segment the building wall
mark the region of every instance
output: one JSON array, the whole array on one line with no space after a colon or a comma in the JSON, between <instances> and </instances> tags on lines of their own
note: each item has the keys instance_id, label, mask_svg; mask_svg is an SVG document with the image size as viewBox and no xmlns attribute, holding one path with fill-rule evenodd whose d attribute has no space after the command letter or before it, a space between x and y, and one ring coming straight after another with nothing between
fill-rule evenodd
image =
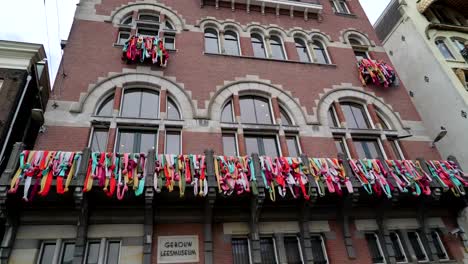
<instances>
[{"instance_id":1,"label":"building wall","mask_svg":"<svg viewBox=\"0 0 468 264\"><path fill-rule=\"evenodd\" d=\"M427 19L416 10L416 2L407 1L407 5L402 5L400 9L404 16L384 42L385 49L393 54L390 58L395 65L407 90L414 93L412 100L421 115L428 130L428 134L434 139L440 131L441 126L446 127L448 134L437 145L443 157L454 155L458 157L463 168L468 168L468 152L464 146L468 143L468 139L464 134L468 126L468 120L462 117L461 111L467 111L468 94L452 69L466 63L462 61L447 62L443 57L434 43L436 37L443 36L447 38L446 42L449 47L453 46L449 37L458 36L468 39L468 34L449 32L439 32L432 30L428 33L431 38L427 39L425 35L425 29L428 24ZM452 53L456 54L452 47ZM428 81L424 78L428 76Z\"/></svg>"}]
</instances>

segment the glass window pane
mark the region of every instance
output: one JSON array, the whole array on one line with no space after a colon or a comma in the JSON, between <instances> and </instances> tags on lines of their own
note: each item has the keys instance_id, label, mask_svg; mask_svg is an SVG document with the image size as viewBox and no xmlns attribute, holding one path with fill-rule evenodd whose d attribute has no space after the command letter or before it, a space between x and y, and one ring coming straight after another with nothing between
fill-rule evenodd
<instances>
[{"instance_id":1,"label":"glass window pane","mask_svg":"<svg viewBox=\"0 0 468 264\"><path fill-rule=\"evenodd\" d=\"M320 41L314 40L313 45L315 56L318 63L327 64L329 63L328 57L326 53L326 51L323 45Z\"/></svg>"},{"instance_id":2,"label":"glass window pane","mask_svg":"<svg viewBox=\"0 0 468 264\"><path fill-rule=\"evenodd\" d=\"M217 32L217 31L211 28L209 28L205 30L205 52L210 53L219 53L218 33Z\"/></svg>"},{"instance_id":3,"label":"glass window pane","mask_svg":"<svg viewBox=\"0 0 468 264\"><path fill-rule=\"evenodd\" d=\"M141 102L141 94L140 90L126 90L124 94L121 116L126 117L139 117L140 108Z\"/></svg>"},{"instance_id":4,"label":"glass window pane","mask_svg":"<svg viewBox=\"0 0 468 264\"><path fill-rule=\"evenodd\" d=\"M109 97L100 105L100 106L96 113L96 115L101 116L112 116L114 101L114 97L113 95Z\"/></svg>"},{"instance_id":5,"label":"glass window pane","mask_svg":"<svg viewBox=\"0 0 468 264\"><path fill-rule=\"evenodd\" d=\"M237 156L236 138L234 134L223 134L222 138L223 142L223 154L226 156Z\"/></svg>"},{"instance_id":6,"label":"glass window pane","mask_svg":"<svg viewBox=\"0 0 468 264\"><path fill-rule=\"evenodd\" d=\"M289 264L302 264L302 260L300 254L298 241L296 237L285 237L284 239L284 243L286 252L287 262Z\"/></svg>"},{"instance_id":7,"label":"glass window pane","mask_svg":"<svg viewBox=\"0 0 468 264\"><path fill-rule=\"evenodd\" d=\"M295 38L295 44L298 55L301 62L310 62L310 59L306 45L304 41L305 40L303 40L299 38Z\"/></svg>"},{"instance_id":8,"label":"glass window pane","mask_svg":"<svg viewBox=\"0 0 468 264\"><path fill-rule=\"evenodd\" d=\"M165 36L164 39L164 45L165 49L171 50L175 50L175 38L172 36Z\"/></svg>"},{"instance_id":9,"label":"glass window pane","mask_svg":"<svg viewBox=\"0 0 468 264\"><path fill-rule=\"evenodd\" d=\"M181 118L180 113L176 105L172 100L173 99L168 98L167 103L167 118L170 120L180 120Z\"/></svg>"},{"instance_id":10,"label":"glass window pane","mask_svg":"<svg viewBox=\"0 0 468 264\"><path fill-rule=\"evenodd\" d=\"M96 152L105 152L107 148L108 129L94 129L92 138L91 147L91 151Z\"/></svg>"},{"instance_id":11,"label":"glass window pane","mask_svg":"<svg viewBox=\"0 0 468 264\"><path fill-rule=\"evenodd\" d=\"M48 264L52 263L53 258L55 250L56 245L55 243L53 244L46 243L44 244L43 245L42 252L41 254L39 263L42 264Z\"/></svg>"},{"instance_id":12,"label":"glass window pane","mask_svg":"<svg viewBox=\"0 0 468 264\"><path fill-rule=\"evenodd\" d=\"M299 155L300 155L298 146L296 137L288 137L286 138L287 142L288 150L290 158L291 157L299 157Z\"/></svg>"},{"instance_id":13,"label":"glass window pane","mask_svg":"<svg viewBox=\"0 0 468 264\"><path fill-rule=\"evenodd\" d=\"M253 98L249 97L243 97L238 101L240 102L241 118L242 123L257 123L256 120L255 111L255 107Z\"/></svg>"},{"instance_id":14,"label":"glass window pane","mask_svg":"<svg viewBox=\"0 0 468 264\"><path fill-rule=\"evenodd\" d=\"M334 111L333 110L331 106L327 113L328 114L328 118L330 126L331 127L338 127L337 121L335 117Z\"/></svg>"},{"instance_id":15,"label":"glass window pane","mask_svg":"<svg viewBox=\"0 0 468 264\"><path fill-rule=\"evenodd\" d=\"M347 155L347 153L344 146L343 139L339 138L335 138L334 140L336 148L337 148L338 153L341 153Z\"/></svg>"},{"instance_id":16,"label":"glass window pane","mask_svg":"<svg viewBox=\"0 0 468 264\"><path fill-rule=\"evenodd\" d=\"M254 55L255 57L264 58L266 57L265 49L263 41L263 38L258 34L253 34L251 35L251 39Z\"/></svg>"},{"instance_id":17,"label":"glass window pane","mask_svg":"<svg viewBox=\"0 0 468 264\"><path fill-rule=\"evenodd\" d=\"M375 263L382 263L384 262L384 258L381 251L379 246L379 242L377 236L373 233L369 233L371 234L366 234L365 237L366 238L370 253L372 258L372 262Z\"/></svg>"},{"instance_id":18,"label":"glass window pane","mask_svg":"<svg viewBox=\"0 0 468 264\"><path fill-rule=\"evenodd\" d=\"M327 264L327 260L326 255L324 251L322 237L320 236L311 236L311 244L314 261L314 264Z\"/></svg>"},{"instance_id":19,"label":"glass window pane","mask_svg":"<svg viewBox=\"0 0 468 264\"><path fill-rule=\"evenodd\" d=\"M256 153L260 155L262 155L260 152L259 146L258 144L257 137L245 137L246 147L247 155L251 155L252 153Z\"/></svg>"},{"instance_id":20,"label":"glass window pane","mask_svg":"<svg viewBox=\"0 0 468 264\"><path fill-rule=\"evenodd\" d=\"M63 249L61 260L61 264L72 264L74 255L75 243L68 243L68 242L64 244Z\"/></svg>"},{"instance_id":21,"label":"glass window pane","mask_svg":"<svg viewBox=\"0 0 468 264\"><path fill-rule=\"evenodd\" d=\"M121 24L127 25L132 23L133 19L131 15L123 19Z\"/></svg>"},{"instance_id":22,"label":"glass window pane","mask_svg":"<svg viewBox=\"0 0 468 264\"><path fill-rule=\"evenodd\" d=\"M419 261L423 261L427 260L427 257L424 250L422 246L422 242L421 242L419 237L417 233L415 232L408 232L408 237L411 245L418 260Z\"/></svg>"},{"instance_id":23,"label":"glass window pane","mask_svg":"<svg viewBox=\"0 0 468 264\"><path fill-rule=\"evenodd\" d=\"M179 155L181 151L180 148L180 133L178 132L166 132L166 145L165 143L166 149L166 154L172 154Z\"/></svg>"},{"instance_id":24,"label":"glass window pane","mask_svg":"<svg viewBox=\"0 0 468 264\"><path fill-rule=\"evenodd\" d=\"M98 264L99 256L99 254L100 242L91 242L89 243L88 244L87 252L86 263L89 264Z\"/></svg>"},{"instance_id":25,"label":"glass window pane","mask_svg":"<svg viewBox=\"0 0 468 264\"><path fill-rule=\"evenodd\" d=\"M158 118L159 106L159 94L158 94L154 92L149 92L146 91L142 92L141 107L140 117L143 118Z\"/></svg>"},{"instance_id":26,"label":"glass window pane","mask_svg":"<svg viewBox=\"0 0 468 264\"><path fill-rule=\"evenodd\" d=\"M354 53L357 60L360 61L363 59L369 59L367 53L368 52L354 50Z\"/></svg>"},{"instance_id":27,"label":"glass window pane","mask_svg":"<svg viewBox=\"0 0 468 264\"><path fill-rule=\"evenodd\" d=\"M442 241L438 232L434 230L434 231L431 232L432 239L433 239L436 250L436 252L440 260L448 260L449 258L446 251L445 246L444 246Z\"/></svg>"},{"instance_id":28,"label":"glass window pane","mask_svg":"<svg viewBox=\"0 0 468 264\"><path fill-rule=\"evenodd\" d=\"M279 155L279 154L276 137L264 137L263 140L263 146L264 152L259 154L273 157L278 157Z\"/></svg>"},{"instance_id":29,"label":"glass window pane","mask_svg":"<svg viewBox=\"0 0 468 264\"><path fill-rule=\"evenodd\" d=\"M443 40L436 40L436 42L435 42L438 48L444 57L445 59L449 59L453 60L455 59L451 52Z\"/></svg>"},{"instance_id":30,"label":"glass window pane","mask_svg":"<svg viewBox=\"0 0 468 264\"><path fill-rule=\"evenodd\" d=\"M359 158L362 159L366 158L368 159L372 159L383 158L383 156L380 150L380 148L377 141L375 140L371 140L353 139Z\"/></svg>"},{"instance_id":31,"label":"glass window pane","mask_svg":"<svg viewBox=\"0 0 468 264\"><path fill-rule=\"evenodd\" d=\"M122 132L124 131L120 132L119 133L118 148L118 152L121 153L131 153L134 151L135 137L135 133L131 132Z\"/></svg>"},{"instance_id":32,"label":"glass window pane","mask_svg":"<svg viewBox=\"0 0 468 264\"><path fill-rule=\"evenodd\" d=\"M171 22L166 20L165 25L165 27L166 29L175 30L175 28Z\"/></svg>"},{"instance_id":33,"label":"glass window pane","mask_svg":"<svg viewBox=\"0 0 468 264\"><path fill-rule=\"evenodd\" d=\"M233 238L232 241L233 259L233 263L236 264L248 264L250 263L249 252L248 243L247 239L243 238Z\"/></svg>"},{"instance_id":34,"label":"glass window pane","mask_svg":"<svg viewBox=\"0 0 468 264\"><path fill-rule=\"evenodd\" d=\"M285 59L282 41L280 39L278 36L272 36L270 39L270 45L272 54L272 58L277 59L283 60Z\"/></svg>"},{"instance_id":35,"label":"glass window pane","mask_svg":"<svg viewBox=\"0 0 468 264\"><path fill-rule=\"evenodd\" d=\"M140 14L139 16L139 20L145 21L158 22L159 22L159 16L155 15L150 15Z\"/></svg>"},{"instance_id":36,"label":"glass window pane","mask_svg":"<svg viewBox=\"0 0 468 264\"><path fill-rule=\"evenodd\" d=\"M289 119L289 115L282 109L280 109L280 116L282 125L293 125L293 124L290 118Z\"/></svg>"},{"instance_id":37,"label":"glass window pane","mask_svg":"<svg viewBox=\"0 0 468 264\"><path fill-rule=\"evenodd\" d=\"M118 40L118 44L123 45L127 42L130 37L130 33L128 32L119 32Z\"/></svg>"},{"instance_id":38,"label":"glass window pane","mask_svg":"<svg viewBox=\"0 0 468 264\"><path fill-rule=\"evenodd\" d=\"M261 259L261 263L264 264L276 264L275 249L274 245L273 238L269 237L271 238L261 238L260 241Z\"/></svg>"},{"instance_id":39,"label":"glass window pane","mask_svg":"<svg viewBox=\"0 0 468 264\"><path fill-rule=\"evenodd\" d=\"M232 102L230 102L226 104L222 111L221 122L233 122L233 115L232 106Z\"/></svg>"},{"instance_id":40,"label":"glass window pane","mask_svg":"<svg viewBox=\"0 0 468 264\"><path fill-rule=\"evenodd\" d=\"M107 259L106 263L109 264L115 264L119 263L119 256L120 246L120 242L116 241L113 241L108 243L108 247L106 257L107 255Z\"/></svg>"},{"instance_id":41,"label":"glass window pane","mask_svg":"<svg viewBox=\"0 0 468 264\"><path fill-rule=\"evenodd\" d=\"M226 31L224 34L224 45L225 53L231 55L238 55L240 54L239 49L239 44L238 40L237 35L235 32L231 31Z\"/></svg>"},{"instance_id":42,"label":"glass window pane","mask_svg":"<svg viewBox=\"0 0 468 264\"><path fill-rule=\"evenodd\" d=\"M390 237L395 254L396 261L399 262L406 262L406 258L401 242L397 233L395 232L390 232Z\"/></svg>"},{"instance_id":43,"label":"glass window pane","mask_svg":"<svg viewBox=\"0 0 468 264\"><path fill-rule=\"evenodd\" d=\"M368 123L365 111L363 107L363 106L357 104L351 103L342 103L341 106L343 112L345 116L346 124L348 128L355 128L366 129L370 127L369 123Z\"/></svg>"},{"instance_id":44,"label":"glass window pane","mask_svg":"<svg viewBox=\"0 0 468 264\"><path fill-rule=\"evenodd\" d=\"M147 150L155 149L156 147L156 140L157 134L155 133L141 133L140 136L140 142L139 149L135 149L134 152L138 153L138 152L142 153L146 153L149 151Z\"/></svg>"},{"instance_id":45,"label":"glass window pane","mask_svg":"<svg viewBox=\"0 0 468 264\"><path fill-rule=\"evenodd\" d=\"M272 124L272 117L271 115L269 101L265 99L256 97L254 100L255 106L255 111L257 122L255 123L266 124Z\"/></svg>"},{"instance_id":46,"label":"glass window pane","mask_svg":"<svg viewBox=\"0 0 468 264\"><path fill-rule=\"evenodd\" d=\"M452 39L452 40L457 48L458 48L459 51L462 51L464 48L464 43L466 42L459 39Z\"/></svg>"}]
</instances>

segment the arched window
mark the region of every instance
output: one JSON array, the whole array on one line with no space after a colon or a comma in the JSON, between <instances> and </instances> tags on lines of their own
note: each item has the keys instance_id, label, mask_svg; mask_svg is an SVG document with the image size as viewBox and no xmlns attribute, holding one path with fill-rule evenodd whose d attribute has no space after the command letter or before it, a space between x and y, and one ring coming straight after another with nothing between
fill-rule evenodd
<instances>
[{"instance_id":1,"label":"arched window","mask_svg":"<svg viewBox=\"0 0 468 264\"><path fill-rule=\"evenodd\" d=\"M369 59L368 50L366 46L364 45L362 40L357 36L353 35L348 37L348 40L353 49L355 56L358 61L360 61L363 59Z\"/></svg>"},{"instance_id":2,"label":"arched window","mask_svg":"<svg viewBox=\"0 0 468 264\"><path fill-rule=\"evenodd\" d=\"M123 99L121 111L121 117L138 118L149 118L154 119L158 118L159 114L159 94L158 92L146 89L125 89Z\"/></svg>"},{"instance_id":3,"label":"arched window","mask_svg":"<svg viewBox=\"0 0 468 264\"><path fill-rule=\"evenodd\" d=\"M300 61L303 62L311 62L308 49L305 41L301 38L294 38L296 48L299 58Z\"/></svg>"},{"instance_id":4,"label":"arched window","mask_svg":"<svg viewBox=\"0 0 468 264\"><path fill-rule=\"evenodd\" d=\"M114 101L114 94L112 94L112 95L108 97L101 103L96 112L96 115L99 116L104 116L108 117L112 116Z\"/></svg>"},{"instance_id":5,"label":"arched window","mask_svg":"<svg viewBox=\"0 0 468 264\"><path fill-rule=\"evenodd\" d=\"M224 34L224 45L225 53L229 55L236 55L236 56L240 55L239 42L238 36L237 33L231 30L227 30Z\"/></svg>"},{"instance_id":6,"label":"arched window","mask_svg":"<svg viewBox=\"0 0 468 264\"><path fill-rule=\"evenodd\" d=\"M289 126L293 125L293 123L291 119L287 113L283 108L280 108L280 112L281 124L285 126Z\"/></svg>"},{"instance_id":7,"label":"arched window","mask_svg":"<svg viewBox=\"0 0 468 264\"><path fill-rule=\"evenodd\" d=\"M148 22L158 23L160 22L160 18L159 15L146 13L140 13L138 16L138 20Z\"/></svg>"},{"instance_id":8,"label":"arched window","mask_svg":"<svg viewBox=\"0 0 468 264\"><path fill-rule=\"evenodd\" d=\"M165 29L168 30L175 30L175 28L173 24L168 20L166 20L165 25Z\"/></svg>"},{"instance_id":9,"label":"arched window","mask_svg":"<svg viewBox=\"0 0 468 264\"><path fill-rule=\"evenodd\" d=\"M238 100L240 101L241 119L242 123L259 124L272 124L273 122L269 100L262 97L254 96L243 96Z\"/></svg>"},{"instance_id":10,"label":"arched window","mask_svg":"<svg viewBox=\"0 0 468 264\"><path fill-rule=\"evenodd\" d=\"M315 59L317 63L328 64L330 63L326 49L321 41L315 40L312 42L315 58Z\"/></svg>"},{"instance_id":11,"label":"arched window","mask_svg":"<svg viewBox=\"0 0 468 264\"><path fill-rule=\"evenodd\" d=\"M263 38L260 34L256 33L252 33L251 35L252 49L253 47L254 56L257 57L262 58L266 58L266 54L265 49Z\"/></svg>"},{"instance_id":12,"label":"arched window","mask_svg":"<svg viewBox=\"0 0 468 264\"><path fill-rule=\"evenodd\" d=\"M350 128L367 129L371 127L364 107L363 105L351 102L341 102L340 105L346 120L347 127Z\"/></svg>"},{"instance_id":13,"label":"arched window","mask_svg":"<svg viewBox=\"0 0 468 264\"><path fill-rule=\"evenodd\" d=\"M221 122L225 122L232 123L233 121L233 109L232 102L230 101L227 103L226 103L222 111L221 116Z\"/></svg>"},{"instance_id":14,"label":"arched window","mask_svg":"<svg viewBox=\"0 0 468 264\"><path fill-rule=\"evenodd\" d=\"M175 29L174 25L170 21L166 19L164 26L164 37L163 41L165 49L170 50L175 50Z\"/></svg>"},{"instance_id":15,"label":"arched window","mask_svg":"<svg viewBox=\"0 0 468 264\"><path fill-rule=\"evenodd\" d=\"M128 16L122 19L121 22L122 25L128 25L132 24L133 20L133 16L132 15L128 15Z\"/></svg>"},{"instance_id":16,"label":"arched window","mask_svg":"<svg viewBox=\"0 0 468 264\"><path fill-rule=\"evenodd\" d=\"M205 52L210 53L219 53L219 48L218 33L215 29L211 28L208 28L206 29L205 30L204 36L205 40Z\"/></svg>"},{"instance_id":17,"label":"arched window","mask_svg":"<svg viewBox=\"0 0 468 264\"><path fill-rule=\"evenodd\" d=\"M352 46L357 45L363 45L363 44L358 38L354 37L349 37L348 40L349 42Z\"/></svg>"},{"instance_id":18,"label":"arched window","mask_svg":"<svg viewBox=\"0 0 468 264\"><path fill-rule=\"evenodd\" d=\"M169 97L167 99L167 119L172 120L180 120L181 118L181 116L177 106L173 100Z\"/></svg>"},{"instance_id":19,"label":"arched window","mask_svg":"<svg viewBox=\"0 0 468 264\"><path fill-rule=\"evenodd\" d=\"M455 60L455 59L452 53L448 47L443 39L437 39L435 42L439 50L446 60Z\"/></svg>"},{"instance_id":20,"label":"arched window","mask_svg":"<svg viewBox=\"0 0 468 264\"><path fill-rule=\"evenodd\" d=\"M340 126L339 122L338 122L335 110L333 106L331 106L328 111L327 114L328 116L329 126L335 128Z\"/></svg>"},{"instance_id":21,"label":"arched window","mask_svg":"<svg viewBox=\"0 0 468 264\"><path fill-rule=\"evenodd\" d=\"M276 35L274 35L270 37L270 39L271 55L273 59L285 60L285 55L283 43L280 37Z\"/></svg>"},{"instance_id":22,"label":"arched window","mask_svg":"<svg viewBox=\"0 0 468 264\"><path fill-rule=\"evenodd\" d=\"M382 127L382 129L389 130L393 129L392 128L388 121L387 122L385 118L384 118L379 114L377 114L377 116L378 120Z\"/></svg>"}]
</instances>

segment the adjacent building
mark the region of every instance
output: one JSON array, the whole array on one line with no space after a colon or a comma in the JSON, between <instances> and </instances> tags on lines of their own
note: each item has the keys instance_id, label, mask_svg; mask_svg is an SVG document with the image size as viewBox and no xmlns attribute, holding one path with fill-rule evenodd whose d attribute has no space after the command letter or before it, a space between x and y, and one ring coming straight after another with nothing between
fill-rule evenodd
<instances>
[{"instance_id":1,"label":"adjacent building","mask_svg":"<svg viewBox=\"0 0 468 264\"><path fill-rule=\"evenodd\" d=\"M378 36L398 71L406 87L428 130L429 135L435 138L443 126L447 131L447 136L436 144L443 155L456 154L463 166L468 166L468 152L465 147L468 143L468 139L464 132L468 127L467 105L468 99L468 59L467 54L468 48L468 3L464 1L453 1L449 0L439 1L423 0L419 1L392 1L375 25Z\"/></svg>"},{"instance_id":2,"label":"adjacent building","mask_svg":"<svg viewBox=\"0 0 468 264\"><path fill-rule=\"evenodd\" d=\"M467 161L452 153L450 159L431 146L433 135L428 132L403 82L399 81L382 44L357 0L183 0L149 0L132 2L123 0L82 0L79 4L60 68L45 115L44 129L33 145L20 140L11 152L8 165L0 180L0 210L5 229L0 249L1 263L331 263L458 263L463 261L467 240L463 228L466 224L464 188L468 183L457 162Z\"/></svg>"}]
</instances>

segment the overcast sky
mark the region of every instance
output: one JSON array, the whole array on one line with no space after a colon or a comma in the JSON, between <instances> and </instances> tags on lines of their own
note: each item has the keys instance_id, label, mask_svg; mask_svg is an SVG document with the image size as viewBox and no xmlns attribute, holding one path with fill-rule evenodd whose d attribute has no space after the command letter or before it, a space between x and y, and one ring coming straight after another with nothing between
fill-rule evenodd
<instances>
[{"instance_id":1,"label":"overcast sky","mask_svg":"<svg viewBox=\"0 0 468 264\"><path fill-rule=\"evenodd\" d=\"M0 30L0 39L38 43L43 43L49 62L51 81L54 82L56 73L59 67L61 58L60 39L67 39L72 22L76 6L79 0L0 0L0 8L3 12L0 16L0 24L2 27ZM391 0L359 0L363 6L371 22L374 23Z\"/></svg>"}]
</instances>

